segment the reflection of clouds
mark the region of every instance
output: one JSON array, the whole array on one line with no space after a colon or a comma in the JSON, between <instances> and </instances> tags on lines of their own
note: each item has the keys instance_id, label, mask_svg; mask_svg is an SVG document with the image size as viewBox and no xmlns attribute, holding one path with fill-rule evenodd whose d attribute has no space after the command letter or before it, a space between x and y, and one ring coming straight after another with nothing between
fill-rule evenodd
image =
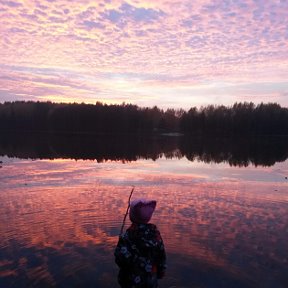
<instances>
[{"instance_id":1,"label":"reflection of clouds","mask_svg":"<svg viewBox=\"0 0 288 288\"><path fill-rule=\"evenodd\" d=\"M0 175L1 185L3 188L12 186L19 187L26 185L33 187L38 187L72 185L92 185L101 183L121 185L137 185L142 186L165 185L171 185L175 184L190 186L195 183L218 182L228 183L233 182L238 183L242 182L253 183L272 183L276 189L287 182L284 176L287 170L285 164L280 163L271 167L230 167L228 163L214 164L209 164L201 162L192 162L185 159L174 159L159 159L155 161L147 160L140 160L126 163L122 161L109 161L102 163L97 163L91 160L78 160L78 161L62 159L48 160L18 160L12 161L4 160L2 171L2 175Z\"/></svg>"},{"instance_id":2,"label":"reflection of clouds","mask_svg":"<svg viewBox=\"0 0 288 288\"><path fill-rule=\"evenodd\" d=\"M15 271L11 269L10 270L10 266L13 266L13 261L11 260L4 259L0 261L0 277L4 277L17 276L17 275L16 271Z\"/></svg>"},{"instance_id":3,"label":"reflection of clouds","mask_svg":"<svg viewBox=\"0 0 288 288\"><path fill-rule=\"evenodd\" d=\"M70 190L66 190L62 188L45 189L41 190L37 189L19 189L19 196L16 191L8 193L7 200L1 208L2 212L0 217L5 217L6 221L9 221L9 225L0 228L2 230L9 229L9 227L19 227L17 238L22 234L24 243L29 242L34 245L41 245L57 249L66 243L92 243L96 245L104 243L108 246L112 247L115 241L115 232L112 233L114 225L108 225L108 232L105 232L105 226L101 226L107 221L111 221L108 216L114 215L115 220L119 214L124 214L125 204L121 202L121 206L117 200L117 211L115 203L105 202L111 190L102 191L97 189L93 190L84 191L80 188ZM9 234L11 238L5 239L8 241L16 236ZM113 213L109 210L113 207ZM61 239L60 243L55 239ZM122 219L119 219L118 225ZM112 197L110 202L114 200ZM3 232L3 235L8 233ZM8 244L8 242L3 243Z\"/></svg>"},{"instance_id":4,"label":"reflection of clouds","mask_svg":"<svg viewBox=\"0 0 288 288\"><path fill-rule=\"evenodd\" d=\"M186 160L147 161L143 160L127 164L117 162L97 163L90 161L72 161L68 160L50 161L10 161L5 158L1 172L0 215L1 222L0 229L1 271L3 277L21 277L23 272L34 284L47 283L58 283L64 276L68 282L85 271L89 271L87 278L93 275L95 283L103 276L107 271L111 271L112 254L123 219L130 190L128 183L135 181L136 187L133 197L149 197L159 201L152 221L158 225L164 240L168 254L174 255L212 267L240 275L249 279L253 276L260 283L264 283L268 274L276 281L282 281L287 261L287 202L287 182L261 181L262 177L253 181L241 176L246 170L221 165L223 175L213 176L217 165L192 164ZM265 173L274 171L270 168L260 169L251 167L250 172ZM237 180L226 176L237 171ZM24 178L28 186L20 185ZM106 184L118 180L117 185ZM52 179L59 178L55 183Z\"/></svg>"},{"instance_id":5,"label":"reflection of clouds","mask_svg":"<svg viewBox=\"0 0 288 288\"><path fill-rule=\"evenodd\" d=\"M2 263L3 269L2 277L15 276L22 280L23 274L36 286L42 283L53 286L61 274L61 278L73 277L84 271L101 276L101 265L108 271L112 269L107 257L112 253L121 224L122 219L118 219L119 215L123 216L126 203L110 197L111 190L104 187L98 189L96 186L95 190L55 188L51 189L18 189L1 197L1 204L4 196L6 205L0 206L2 224L0 228L0 248L2 257L13 260ZM27 259L16 260L23 253ZM11 254L7 248L18 250ZM94 284L98 281L93 275ZM57 273L55 267L59 269Z\"/></svg>"},{"instance_id":6,"label":"reflection of clouds","mask_svg":"<svg viewBox=\"0 0 288 288\"><path fill-rule=\"evenodd\" d=\"M162 233L164 233L168 250L177 253L182 253L202 262L208 262L212 265L234 271L248 271L258 273L264 269L267 264L276 266L284 277L285 265L287 258L282 252L287 249L285 245L285 239L287 235L287 224L285 218L288 199L282 193L282 197L273 199L273 185L262 185L256 188L253 184L245 183L213 184L207 183L188 188L184 186L166 187L167 194L159 199L160 206L155 221L160 223ZM167 195L171 196L167 204ZM269 197L265 197L266 192Z\"/></svg>"}]
</instances>

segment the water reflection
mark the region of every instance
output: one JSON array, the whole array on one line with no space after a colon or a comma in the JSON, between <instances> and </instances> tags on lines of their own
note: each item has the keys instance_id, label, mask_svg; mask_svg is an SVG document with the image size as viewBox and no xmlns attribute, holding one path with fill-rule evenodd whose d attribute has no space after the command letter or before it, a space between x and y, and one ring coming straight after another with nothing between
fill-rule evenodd
<instances>
[{"instance_id":1,"label":"water reflection","mask_svg":"<svg viewBox=\"0 0 288 288\"><path fill-rule=\"evenodd\" d=\"M287 244L288 230L287 218L288 214L288 183L284 176L288 174L288 162L279 163L271 167L258 167L236 168L224 163L218 165L193 162L183 159L139 160L131 163L113 162L97 163L93 161L53 160L23 160L4 157L0 177L0 287L118 287L117 278L118 270L114 263L113 255L132 183L136 188L134 196L158 200L158 205L152 221L158 225L165 243L168 261L167 277L162 280L161 287L280 287L287 287L288 248Z\"/></svg>"},{"instance_id":2,"label":"water reflection","mask_svg":"<svg viewBox=\"0 0 288 288\"><path fill-rule=\"evenodd\" d=\"M164 156L169 159L174 158L181 158L185 157L191 161L197 160L207 163L220 163L225 162L232 166L239 166L246 167L250 164L257 166L271 166L278 162L284 162L288 157L288 137L272 137L233 139L201 137L190 138L182 137L166 137L162 136L146 137L126 136L120 137L104 136L100 137L85 135L64 135L30 134L32 133L16 134L6 133L1 136L0 141L0 155L4 156L15 157L26 159L55 159L60 158L97 160L99 162L103 162L108 160L135 161L139 159L149 159L156 160Z\"/></svg>"},{"instance_id":3,"label":"water reflection","mask_svg":"<svg viewBox=\"0 0 288 288\"><path fill-rule=\"evenodd\" d=\"M93 287L114 287L107 285L112 282L109 276L113 271L111 251L114 247L119 225L118 220L119 206L115 211L116 203L103 203L112 191L106 187L101 187L101 193L96 190L55 188L51 189L24 189L12 192L7 191L1 193L1 237L0 241L1 257L4 261L1 265L1 287L48 287L54 283L62 287L88 287L93 284Z\"/></svg>"}]
</instances>

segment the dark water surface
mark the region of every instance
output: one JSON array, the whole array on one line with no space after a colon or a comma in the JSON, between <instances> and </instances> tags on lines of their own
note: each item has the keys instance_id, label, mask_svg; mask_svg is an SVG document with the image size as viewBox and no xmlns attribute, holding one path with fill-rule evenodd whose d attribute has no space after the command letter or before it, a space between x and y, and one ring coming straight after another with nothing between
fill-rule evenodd
<instances>
[{"instance_id":1,"label":"dark water surface","mask_svg":"<svg viewBox=\"0 0 288 288\"><path fill-rule=\"evenodd\" d=\"M83 138L77 141L49 140L40 137L36 140L30 137L13 140L5 137L0 140L0 237L0 287L117 287L117 268L114 262L113 254L132 185L136 187L133 197L147 197L156 199L158 203L152 222L157 224L165 243L168 259L167 277L160 281L160 287L224 287L230 288L239 287L288 288L288 174L287 146L274 140L248 140L243 144L221 140L158 140L154 143L132 140L125 143L118 140L91 140Z\"/></svg>"}]
</instances>

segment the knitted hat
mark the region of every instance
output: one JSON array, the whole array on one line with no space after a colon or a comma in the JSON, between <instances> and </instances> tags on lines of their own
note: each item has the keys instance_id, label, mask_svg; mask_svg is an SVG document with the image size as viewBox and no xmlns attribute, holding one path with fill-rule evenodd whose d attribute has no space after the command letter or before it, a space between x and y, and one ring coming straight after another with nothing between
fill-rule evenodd
<instances>
[{"instance_id":1,"label":"knitted hat","mask_svg":"<svg viewBox=\"0 0 288 288\"><path fill-rule=\"evenodd\" d=\"M131 202L130 207L129 215L131 222L142 224L146 224L149 222L156 207L156 202L157 201L153 200L136 199Z\"/></svg>"}]
</instances>

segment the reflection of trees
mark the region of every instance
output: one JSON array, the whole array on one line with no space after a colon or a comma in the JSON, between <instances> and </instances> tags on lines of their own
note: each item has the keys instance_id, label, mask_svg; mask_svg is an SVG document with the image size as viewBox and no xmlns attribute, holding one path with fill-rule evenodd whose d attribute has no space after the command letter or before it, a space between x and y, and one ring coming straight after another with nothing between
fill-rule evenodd
<instances>
[{"instance_id":1,"label":"reflection of trees","mask_svg":"<svg viewBox=\"0 0 288 288\"><path fill-rule=\"evenodd\" d=\"M94 159L100 162L109 160L120 161L135 161L138 159L149 159L156 160L161 157L170 158L180 158L185 156L188 160L193 161L197 160L207 163L217 163L226 162L233 166L247 166L251 163L255 165L271 166L278 162L285 161L288 157L288 137L269 137L237 139L198 137L189 138L183 137L114 137L110 136L100 137L85 135L80 136L72 135L55 135L23 133L21 134L4 134L0 139L0 155L5 155L12 157L39 159L69 158L74 159Z\"/></svg>"},{"instance_id":2,"label":"reflection of trees","mask_svg":"<svg viewBox=\"0 0 288 288\"><path fill-rule=\"evenodd\" d=\"M167 158L180 157L177 147L177 138L172 138L168 141L163 138L154 139L150 137L117 137L107 136L97 137L86 135L79 136L71 135L54 135L24 133L20 134L5 134L5 136L0 138L0 155L6 155L10 157L50 159L59 158L84 159L94 159L100 162L109 160L132 161L139 159L150 159L155 160L163 156Z\"/></svg>"},{"instance_id":3,"label":"reflection of trees","mask_svg":"<svg viewBox=\"0 0 288 288\"><path fill-rule=\"evenodd\" d=\"M229 138L219 138L200 137L196 138L185 138L180 144L180 150L190 161L199 160L208 163L216 163L227 162L232 166L247 166L251 163L256 166L260 165L265 166L271 166L278 162L285 161L288 157L288 138L271 137L231 139Z\"/></svg>"}]
</instances>

